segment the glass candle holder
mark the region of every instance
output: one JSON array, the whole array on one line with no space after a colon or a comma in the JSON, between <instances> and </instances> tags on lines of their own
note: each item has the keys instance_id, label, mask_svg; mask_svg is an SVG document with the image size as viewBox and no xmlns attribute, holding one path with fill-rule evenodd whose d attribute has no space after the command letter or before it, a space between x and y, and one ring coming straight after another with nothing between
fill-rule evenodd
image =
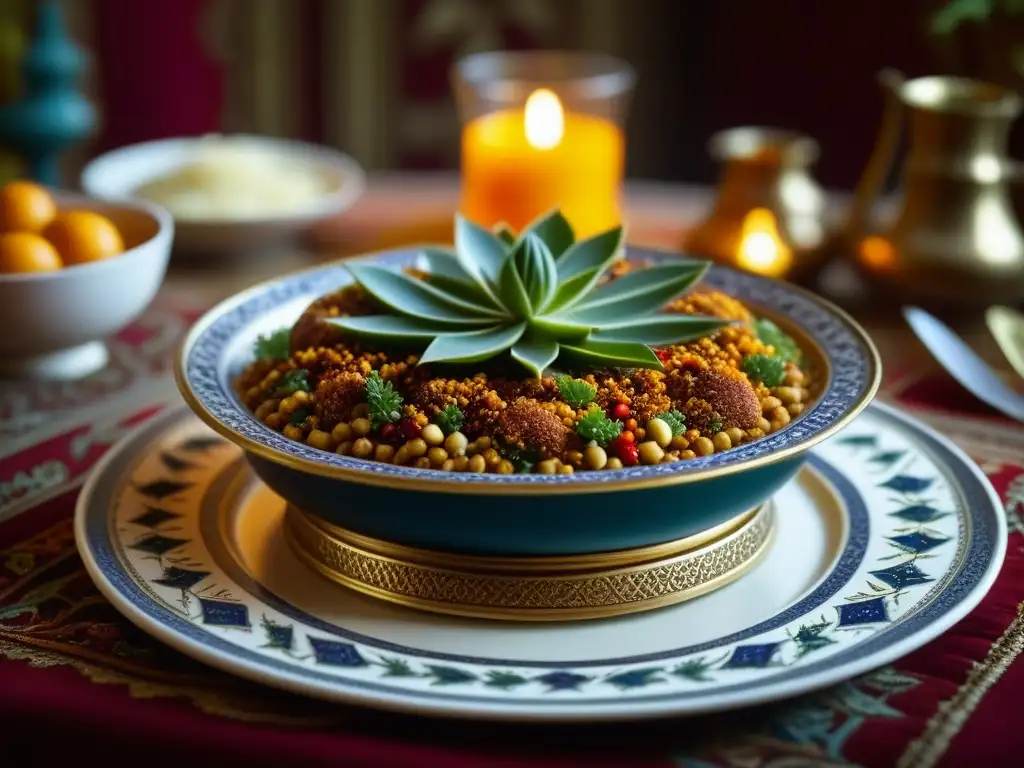
<instances>
[{"instance_id":1,"label":"glass candle holder","mask_svg":"<svg viewBox=\"0 0 1024 768\"><path fill-rule=\"evenodd\" d=\"M624 120L635 79L633 71L626 63L604 54L551 51L495 52L470 55L457 62L453 71L454 88L462 126L461 145L462 178L460 210L463 215L487 228L503 222L518 231L542 214L558 207L581 238L591 236L621 223L621 193L625 160Z\"/></svg>"}]
</instances>

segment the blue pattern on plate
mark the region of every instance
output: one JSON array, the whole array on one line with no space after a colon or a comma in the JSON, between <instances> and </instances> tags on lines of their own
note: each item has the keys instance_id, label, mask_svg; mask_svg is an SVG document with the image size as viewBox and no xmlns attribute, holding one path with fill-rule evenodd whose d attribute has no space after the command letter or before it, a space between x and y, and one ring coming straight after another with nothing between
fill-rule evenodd
<instances>
[{"instance_id":1,"label":"blue pattern on plate","mask_svg":"<svg viewBox=\"0 0 1024 768\"><path fill-rule=\"evenodd\" d=\"M244 658L261 666L277 668L293 676L325 682L339 688L395 692L399 690L374 680L338 679L308 667L297 668L237 646L203 630L202 626L157 602L121 567L111 542L106 509L94 506L86 522L86 543L104 575L118 594L155 622L184 639L227 665L231 659ZM897 643L941 618L967 596L987 571L992 557L1002 546L1000 520L984 514L970 517L971 534L967 541L968 547L957 560L958 567L932 599L921 608L863 642L816 661L795 666L773 675L772 680L776 683L849 664ZM504 665L516 667L524 673L489 670L484 679L472 672L451 667L427 664L424 672L411 670L403 659L382 660L374 663L389 668L388 675L426 677L438 685L474 681L483 682L488 688L505 690L527 680L524 670L547 665L518 661L505 661ZM930 435L909 429L930 453L945 459L946 467L964 494L966 514L991 507L989 492L963 460ZM637 687L643 682L662 681L661 672L697 681L719 663L688 657L672 670L646 668L609 676L603 681L621 687ZM848 614L850 627L865 623L873 617L886 622L885 599L898 599L899 586L888 594L847 596L851 602L838 607L841 616ZM831 643L825 632L831 624L823 617L820 622L802 626L789 637L804 653ZM563 668L532 679L551 685L567 684L585 685L592 677L573 672L571 667L585 667L592 661L559 664ZM464 695L453 696L442 692L401 689L401 695L411 698L446 699L470 703L496 701L493 697ZM635 702L678 701L701 695L699 691L684 691L631 698ZM739 692L757 687L757 680L715 687L716 694ZM752 666L758 659L771 661L772 653L744 651L738 659L747 662L733 666ZM606 700L579 700L577 704L594 708L614 701ZM544 704L544 699L516 698L517 705ZM117 477L102 477L107 493ZM639 656L620 660L624 663L644 662L646 657ZM406 649L421 659L428 655L418 649ZM349 644L315 638L309 638L343 647ZM365 658L354 648L357 657Z\"/></svg>"},{"instance_id":2,"label":"blue pattern on plate","mask_svg":"<svg viewBox=\"0 0 1024 768\"><path fill-rule=\"evenodd\" d=\"M315 449L282 436L253 417L236 398L230 381L251 361L249 348L239 343L239 336L265 315L305 297L310 301L352 282L348 273L341 265L330 265L277 280L239 295L233 306L196 337L184 365L185 375L196 397L221 423L254 442L299 459L388 477L428 479L453 483L482 483L502 485L587 485L683 474L742 462L798 445L838 422L860 401L873 382L874 369L868 365L870 355L850 326L818 304L811 296L786 284L716 266L709 270L703 282L751 304L770 308L798 322L825 351L832 367L832 377L821 400L780 432L728 451L683 462L626 468L614 472L578 473L574 475L439 473L434 470L365 461ZM374 257L380 263L400 267L414 262L415 251L393 251ZM630 250L630 257L669 260L677 256Z\"/></svg>"}]
</instances>

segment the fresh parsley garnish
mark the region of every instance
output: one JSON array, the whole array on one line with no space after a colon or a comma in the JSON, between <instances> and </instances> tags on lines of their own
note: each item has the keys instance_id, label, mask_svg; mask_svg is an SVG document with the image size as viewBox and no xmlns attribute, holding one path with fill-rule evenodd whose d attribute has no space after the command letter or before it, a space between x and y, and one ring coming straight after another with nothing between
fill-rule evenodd
<instances>
[{"instance_id":1,"label":"fresh parsley garnish","mask_svg":"<svg viewBox=\"0 0 1024 768\"><path fill-rule=\"evenodd\" d=\"M724 425L721 416L717 413L713 413L711 418L710 425L710 429L712 433L717 433L721 431Z\"/></svg>"},{"instance_id":2,"label":"fresh parsley garnish","mask_svg":"<svg viewBox=\"0 0 1024 768\"><path fill-rule=\"evenodd\" d=\"M436 423L446 435L451 434L460 430L464 423L464 416L461 410L454 403L450 403L436 415L435 420Z\"/></svg>"},{"instance_id":3,"label":"fresh parsley garnish","mask_svg":"<svg viewBox=\"0 0 1024 768\"><path fill-rule=\"evenodd\" d=\"M685 433L686 429L686 415L677 410L671 410L657 416L668 425L671 431L673 437L679 436Z\"/></svg>"},{"instance_id":4,"label":"fresh parsley garnish","mask_svg":"<svg viewBox=\"0 0 1024 768\"><path fill-rule=\"evenodd\" d=\"M604 445L619 435L623 428L622 422L608 418L604 411L597 407L593 407L577 424L577 434L586 441L592 440L599 444Z\"/></svg>"},{"instance_id":5,"label":"fresh parsley garnish","mask_svg":"<svg viewBox=\"0 0 1024 768\"><path fill-rule=\"evenodd\" d=\"M299 409L294 411L289 419L289 423L295 425L302 425L308 417L310 413L305 410Z\"/></svg>"},{"instance_id":6,"label":"fresh parsley garnish","mask_svg":"<svg viewBox=\"0 0 1024 768\"><path fill-rule=\"evenodd\" d=\"M312 388L308 379L308 371L304 369L294 369L286 373L282 378L274 394L280 396L285 396L293 394L298 391L311 392Z\"/></svg>"},{"instance_id":7,"label":"fresh parsley garnish","mask_svg":"<svg viewBox=\"0 0 1024 768\"><path fill-rule=\"evenodd\" d=\"M565 402L572 407L578 409L583 407L593 401L597 391L596 387L582 379L576 379L564 374L559 374L554 377L559 393Z\"/></svg>"},{"instance_id":8,"label":"fresh parsley garnish","mask_svg":"<svg viewBox=\"0 0 1024 768\"><path fill-rule=\"evenodd\" d=\"M260 335L254 344L254 356L261 361L283 361L289 357L290 345L290 328L283 328L268 335Z\"/></svg>"},{"instance_id":9,"label":"fresh parsley garnish","mask_svg":"<svg viewBox=\"0 0 1024 768\"><path fill-rule=\"evenodd\" d=\"M780 385L784 379L786 370L786 361L783 357L757 354L748 356L743 360L742 367L744 372L753 379L762 383L767 387L772 388Z\"/></svg>"},{"instance_id":10,"label":"fresh parsley garnish","mask_svg":"<svg viewBox=\"0 0 1024 768\"><path fill-rule=\"evenodd\" d=\"M764 345L773 347L775 355L787 361L798 363L801 357L801 351L795 340L780 329L773 321L763 318L755 321L754 326L757 337Z\"/></svg>"},{"instance_id":11,"label":"fresh parsley garnish","mask_svg":"<svg viewBox=\"0 0 1024 768\"><path fill-rule=\"evenodd\" d=\"M366 378L366 388L367 402L369 406L371 425L376 429L384 424L398 421L401 417L402 396L397 392L391 382L382 379L378 371L372 371Z\"/></svg>"}]
</instances>

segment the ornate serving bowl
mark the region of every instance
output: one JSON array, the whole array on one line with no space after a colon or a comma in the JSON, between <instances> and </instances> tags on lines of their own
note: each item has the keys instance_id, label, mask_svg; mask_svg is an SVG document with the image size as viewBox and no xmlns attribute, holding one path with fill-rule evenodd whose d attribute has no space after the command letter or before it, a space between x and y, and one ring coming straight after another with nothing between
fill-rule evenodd
<instances>
[{"instance_id":1,"label":"ornate serving bowl","mask_svg":"<svg viewBox=\"0 0 1024 768\"><path fill-rule=\"evenodd\" d=\"M841 310L800 288L722 267L712 267L702 283L741 299L755 314L771 319L798 341L818 383L805 410L782 430L724 452L680 462L574 474L495 474L455 473L375 462L323 451L286 438L258 421L237 397L232 381L250 361L256 338L293 324L312 301L351 282L351 277L341 264L330 264L261 284L219 304L197 322L183 344L176 368L177 382L188 405L214 430L243 449L255 472L267 485L308 518L356 535L408 548L465 555L513 557L574 556L644 548L697 536L757 509L798 472L810 448L841 430L872 400L880 380L880 361L867 334ZM397 267L416 263L417 251L410 248L368 256L377 263ZM664 262L676 256L629 249L628 257Z\"/></svg>"}]
</instances>

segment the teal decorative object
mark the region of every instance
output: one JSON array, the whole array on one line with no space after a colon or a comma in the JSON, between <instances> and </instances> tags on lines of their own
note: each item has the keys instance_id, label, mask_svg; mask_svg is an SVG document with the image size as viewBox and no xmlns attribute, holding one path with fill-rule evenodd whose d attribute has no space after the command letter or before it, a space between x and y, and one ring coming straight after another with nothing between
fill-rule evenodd
<instances>
[{"instance_id":1,"label":"teal decorative object","mask_svg":"<svg viewBox=\"0 0 1024 768\"><path fill-rule=\"evenodd\" d=\"M28 175L37 182L53 186L59 185L59 161L62 153L87 137L96 125L96 114L92 105L77 89L78 81L88 64L87 55L67 36L61 3L51 0L39 4L33 38L22 61L23 99L0 110L0 143L23 158L28 167Z\"/></svg>"}]
</instances>

